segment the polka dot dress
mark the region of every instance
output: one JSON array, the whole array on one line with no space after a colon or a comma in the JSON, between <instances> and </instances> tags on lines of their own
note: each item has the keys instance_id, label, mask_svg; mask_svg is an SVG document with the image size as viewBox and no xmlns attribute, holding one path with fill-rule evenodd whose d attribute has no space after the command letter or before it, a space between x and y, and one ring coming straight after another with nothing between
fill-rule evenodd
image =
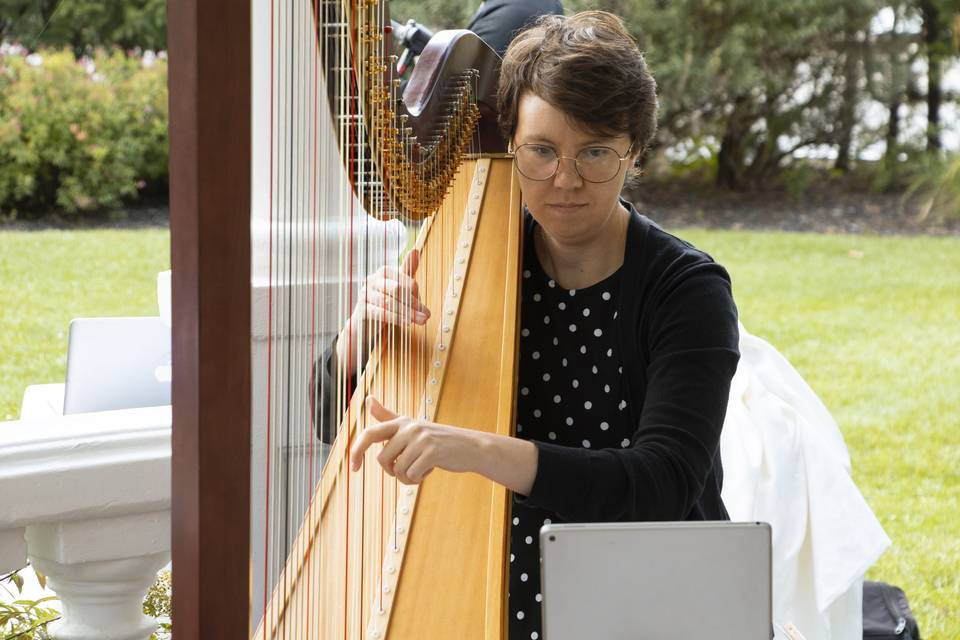
<instances>
[{"instance_id":1,"label":"polka dot dress","mask_svg":"<svg viewBox=\"0 0 960 640\"><path fill-rule=\"evenodd\" d=\"M517 437L567 446L594 449L628 447L634 430L628 417L616 337L616 324L619 272L586 289L566 290L547 276L540 266L532 245L527 245L522 283L521 324ZM510 560L509 640L536 640L542 636L539 543L539 530L544 524L564 522L558 515L545 510L513 502Z\"/></svg>"}]
</instances>

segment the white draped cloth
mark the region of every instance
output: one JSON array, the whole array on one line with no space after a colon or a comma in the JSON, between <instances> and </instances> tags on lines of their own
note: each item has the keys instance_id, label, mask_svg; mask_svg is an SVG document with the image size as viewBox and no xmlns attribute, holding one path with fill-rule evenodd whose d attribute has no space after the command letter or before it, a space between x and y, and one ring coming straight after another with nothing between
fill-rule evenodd
<instances>
[{"instance_id":1,"label":"white draped cloth","mask_svg":"<svg viewBox=\"0 0 960 640\"><path fill-rule=\"evenodd\" d=\"M772 527L773 561L773 617L778 639L784 637L781 626L792 622L808 640L862 640L862 585L865 572L891 543L852 479L849 453L836 423L817 396L785 358L767 342L750 334L740 325L741 360L731 386L729 404L721 438L721 455L724 472L723 499L733 521L767 521Z\"/></svg>"}]
</instances>

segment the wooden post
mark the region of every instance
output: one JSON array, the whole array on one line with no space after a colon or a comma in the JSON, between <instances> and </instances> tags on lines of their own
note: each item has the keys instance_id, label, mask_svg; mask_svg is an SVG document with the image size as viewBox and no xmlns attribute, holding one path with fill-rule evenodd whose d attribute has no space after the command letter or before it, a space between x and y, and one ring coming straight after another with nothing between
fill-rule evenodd
<instances>
[{"instance_id":1,"label":"wooden post","mask_svg":"<svg viewBox=\"0 0 960 640\"><path fill-rule=\"evenodd\" d=\"M170 175L173 349L172 522L173 584L173 618L178 640L249 637L250 547L250 186L250 4L226 0L170 0L168 7Z\"/></svg>"}]
</instances>

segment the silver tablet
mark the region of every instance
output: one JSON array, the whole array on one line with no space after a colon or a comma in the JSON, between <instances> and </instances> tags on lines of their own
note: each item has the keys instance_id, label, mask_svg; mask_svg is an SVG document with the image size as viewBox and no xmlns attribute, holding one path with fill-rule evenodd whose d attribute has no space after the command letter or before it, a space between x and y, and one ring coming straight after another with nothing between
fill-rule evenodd
<instances>
[{"instance_id":1,"label":"silver tablet","mask_svg":"<svg viewBox=\"0 0 960 640\"><path fill-rule=\"evenodd\" d=\"M771 529L767 523L695 522L552 524L542 527L540 534L543 640L582 640L588 637L609 640L769 640L772 636L771 569Z\"/></svg>"}]
</instances>

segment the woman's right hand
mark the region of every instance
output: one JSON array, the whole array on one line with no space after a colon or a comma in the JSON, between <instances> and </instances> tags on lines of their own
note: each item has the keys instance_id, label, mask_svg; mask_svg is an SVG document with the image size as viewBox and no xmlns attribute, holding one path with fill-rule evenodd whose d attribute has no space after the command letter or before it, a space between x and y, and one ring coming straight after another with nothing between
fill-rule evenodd
<instances>
[{"instance_id":1,"label":"woman's right hand","mask_svg":"<svg viewBox=\"0 0 960 640\"><path fill-rule=\"evenodd\" d=\"M391 324L402 327L412 323L424 325L430 316L430 312L420 299L418 285L414 277L418 267L420 255L419 250L413 249L407 255L401 268L390 266L383 266L366 278L360 289L357 302L351 315L351 324L354 330L359 330L361 323L366 322L368 326L373 325Z\"/></svg>"}]
</instances>

